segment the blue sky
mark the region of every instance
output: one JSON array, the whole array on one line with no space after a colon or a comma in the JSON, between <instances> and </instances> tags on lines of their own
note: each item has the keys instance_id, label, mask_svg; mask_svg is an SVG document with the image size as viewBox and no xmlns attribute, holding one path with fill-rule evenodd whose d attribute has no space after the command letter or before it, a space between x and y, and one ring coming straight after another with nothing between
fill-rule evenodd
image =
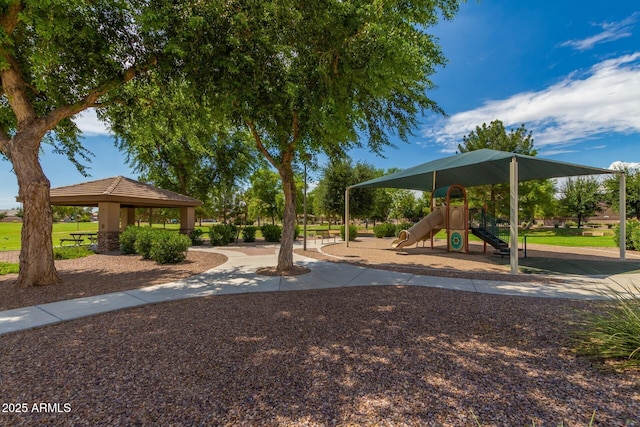
<instances>
[{"instance_id":1,"label":"blue sky","mask_svg":"<svg viewBox=\"0 0 640 427\"><path fill-rule=\"evenodd\" d=\"M533 132L534 145L541 157L605 168L617 162L640 163L640 3L627 0L484 0L480 2L471 0L464 4L454 20L442 22L431 31L437 36L449 63L432 77L438 88L429 94L447 113L446 117L426 112L409 144L396 143L397 148L384 150L385 158L374 156L365 149L352 150L352 158L374 164L377 168L408 167L453 154L464 136L477 126L499 118L508 129L524 125ZM92 179L121 175L137 178L125 163L125 157L114 148L113 140L90 112L75 120L84 132L85 146L96 155L89 171ZM46 148L40 160L53 188L86 181L64 157L50 153ZM0 162L0 208L16 207L17 184L9 162Z\"/></svg>"}]
</instances>

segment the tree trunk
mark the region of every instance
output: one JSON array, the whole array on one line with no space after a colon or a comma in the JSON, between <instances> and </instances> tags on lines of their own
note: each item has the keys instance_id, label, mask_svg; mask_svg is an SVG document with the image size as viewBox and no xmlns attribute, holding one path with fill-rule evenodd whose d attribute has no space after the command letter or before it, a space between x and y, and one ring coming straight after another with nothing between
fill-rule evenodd
<instances>
[{"instance_id":1,"label":"tree trunk","mask_svg":"<svg viewBox=\"0 0 640 427\"><path fill-rule=\"evenodd\" d=\"M296 210L296 191L293 170L291 164L283 165L279 171L282 181L284 193L284 199L285 203L284 207L283 230L278 258L277 271L282 272L291 271L293 268L293 247L295 230Z\"/></svg>"},{"instance_id":2,"label":"tree trunk","mask_svg":"<svg viewBox=\"0 0 640 427\"><path fill-rule=\"evenodd\" d=\"M56 270L53 255L52 233L53 217L50 202L50 183L44 174L38 158L40 144L40 140L35 136L18 132L12 139L8 145L6 153L12 163L19 184L19 197L23 205L23 221L21 235L21 244L19 272L17 284L24 287L50 285L62 282Z\"/></svg>"}]
</instances>

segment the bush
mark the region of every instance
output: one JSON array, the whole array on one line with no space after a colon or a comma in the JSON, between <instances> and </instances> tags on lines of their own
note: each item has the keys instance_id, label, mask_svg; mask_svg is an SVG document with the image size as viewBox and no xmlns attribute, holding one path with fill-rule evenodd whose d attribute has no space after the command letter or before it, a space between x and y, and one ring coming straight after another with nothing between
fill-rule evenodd
<instances>
[{"instance_id":1,"label":"bush","mask_svg":"<svg viewBox=\"0 0 640 427\"><path fill-rule=\"evenodd\" d=\"M150 258L159 264L173 264L181 262L185 259L187 248L191 245L192 241L189 236L182 234L177 234L173 232L161 232L153 235L152 238L150 250Z\"/></svg>"},{"instance_id":2,"label":"bush","mask_svg":"<svg viewBox=\"0 0 640 427\"><path fill-rule=\"evenodd\" d=\"M349 227L349 241L355 241L357 236L357 226L350 224ZM340 236L343 241L345 240L345 227L344 225L340 227Z\"/></svg>"},{"instance_id":3,"label":"bush","mask_svg":"<svg viewBox=\"0 0 640 427\"><path fill-rule=\"evenodd\" d=\"M577 225L577 223L573 221L566 221L564 227L567 228L576 227Z\"/></svg>"},{"instance_id":4,"label":"bush","mask_svg":"<svg viewBox=\"0 0 640 427\"><path fill-rule=\"evenodd\" d=\"M399 235L400 231L404 230L408 230L410 228L415 224L407 222L403 222L401 223L396 225L395 227L395 231L394 236L395 236Z\"/></svg>"},{"instance_id":5,"label":"bush","mask_svg":"<svg viewBox=\"0 0 640 427\"><path fill-rule=\"evenodd\" d=\"M281 238L282 234L282 228L277 225L265 224L267 225L263 225L261 229L266 242L279 242Z\"/></svg>"},{"instance_id":6,"label":"bush","mask_svg":"<svg viewBox=\"0 0 640 427\"><path fill-rule=\"evenodd\" d=\"M243 241L248 243L253 242L255 242L256 237L257 227L252 226L248 226L242 229L242 233Z\"/></svg>"},{"instance_id":7,"label":"bush","mask_svg":"<svg viewBox=\"0 0 640 427\"><path fill-rule=\"evenodd\" d=\"M64 260L81 258L95 254L88 247L82 246L74 246L72 247L57 247L53 249L54 260Z\"/></svg>"},{"instance_id":8,"label":"bush","mask_svg":"<svg viewBox=\"0 0 640 427\"><path fill-rule=\"evenodd\" d=\"M210 244L213 246L223 246L227 245L234 240L237 230L237 226L230 224L215 224L210 227Z\"/></svg>"},{"instance_id":9,"label":"bush","mask_svg":"<svg viewBox=\"0 0 640 427\"><path fill-rule=\"evenodd\" d=\"M625 291L626 292L609 291L607 295L613 297L614 303L602 314L591 315L587 321L585 330L580 333L581 340L578 349L579 353L598 359L620 361L622 366L640 367L640 300L636 295L640 293L640 289L636 286Z\"/></svg>"},{"instance_id":10,"label":"bush","mask_svg":"<svg viewBox=\"0 0 640 427\"><path fill-rule=\"evenodd\" d=\"M640 246L640 236L634 236L634 231L640 228L640 222L635 219L631 219L626 221L626 250L633 250ZM619 224L616 224L614 232L614 238L617 245L619 246L620 236L620 229Z\"/></svg>"},{"instance_id":11,"label":"bush","mask_svg":"<svg viewBox=\"0 0 640 427\"><path fill-rule=\"evenodd\" d=\"M300 227L298 224L296 224L294 230L294 240L295 240L299 237L301 232Z\"/></svg>"},{"instance_id":12,"label":"bush","mask_svg":"<svg viewBox=\"0 0 640 427\"><path fill-rule=\"evenodd\" d=\"M119 237L120 248L121 254L136 254L135 244L137 233L139 228L134 226L129 226L122 231Z\"/></svg>"},{"instance_id":13,"label":"bush","mask_svg":"<svg viewBox=\"0 0 640 427\"><path fill-rule=\"evenodd\" d=\"M15 273L19 273L19 264L17 263L0 262L0 275L10 274Z\"/></svg>"},{"instance_id":14,"label":"bush","mask_svg":"<svg viewBox=\"0 0 640 427\"><path fill-rule=\"evenodd\" d=\"M164 232L161 230L155 230L149 227L143 227L138 229L134 245L136 253L142 256L143 259L151 259L151 254L150 254L152 242L154 235L160 232Z\"/></svg>"},{"instance_id":15,"label":"bush","mask_svg":"<svg viewBox=\"0 0 640 427\"><path fill-rule=\"evenodd\" d=\"M205 241L201 238L204 232L200 229L195 228L191 231L188 236L189 237L191 241L191 245L196 246L201 246L204 242Z\"/></svg>"},{"instance_id":16,"label":"bush","mask_svg":"<svg viewBox=\"0 0 640 427\"><path fill-rule=\"evenodd\" d=\"M386 237L394 237L395 235L395 227L393 224L389 223L382 223L375 226L374 226L373 230L375 237L379 238Z\"/></svg>"}]
</instances>

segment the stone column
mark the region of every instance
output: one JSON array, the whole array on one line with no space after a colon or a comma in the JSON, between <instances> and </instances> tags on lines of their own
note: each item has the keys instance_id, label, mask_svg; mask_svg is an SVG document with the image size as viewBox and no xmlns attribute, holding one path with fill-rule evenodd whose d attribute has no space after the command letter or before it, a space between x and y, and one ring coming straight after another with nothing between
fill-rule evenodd
<instances>
[{"instance_id":1,"label":"stone column","mask_svg":"<svg viewBox=\"0 0 640 427\"><path fill-rule=\"evenodd\" d=\"M118 251L120 248L119 240L120 230L120 203L99 203L98 210L98 252L102 253L107 252Z\"/></svg>"}]
</instances>

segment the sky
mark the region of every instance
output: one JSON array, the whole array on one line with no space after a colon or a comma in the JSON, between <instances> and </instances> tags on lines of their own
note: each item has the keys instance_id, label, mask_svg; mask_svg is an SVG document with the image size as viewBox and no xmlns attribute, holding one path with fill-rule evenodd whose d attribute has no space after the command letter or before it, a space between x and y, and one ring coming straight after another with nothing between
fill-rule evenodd
<instances>
[{"instance_id":1,"label":"sky","mask_svg":"<svg viewBox=\"0 0 640 427\"><path fill-rule=\"evenodd\" d=\"M428 94L446 113L445 117L429 111L424 114L408 143L391 140L396 147L384 150L382 158L364 149L351 150L352 159L364 161L382 169L405 168L454 154L463 137L482 124L498 119L510 130L524 124L532 133L539 157L604 168L623 163L640 165L640 2L627 0L468 0L452 21L443 21L428 31L437 37L448 63L431 77L437 88ZM138 178L126 163L126 156L118 151L106 128L89 110L75 119L82 131L85 146L96 155L89 168L90 178L83 177L65 157L53 153L45 146L41 159L44 171L54 187L120 175ZM9 162L0 160L0 208L16 208L17 183Z\"/></svg>"}]
</instances>

